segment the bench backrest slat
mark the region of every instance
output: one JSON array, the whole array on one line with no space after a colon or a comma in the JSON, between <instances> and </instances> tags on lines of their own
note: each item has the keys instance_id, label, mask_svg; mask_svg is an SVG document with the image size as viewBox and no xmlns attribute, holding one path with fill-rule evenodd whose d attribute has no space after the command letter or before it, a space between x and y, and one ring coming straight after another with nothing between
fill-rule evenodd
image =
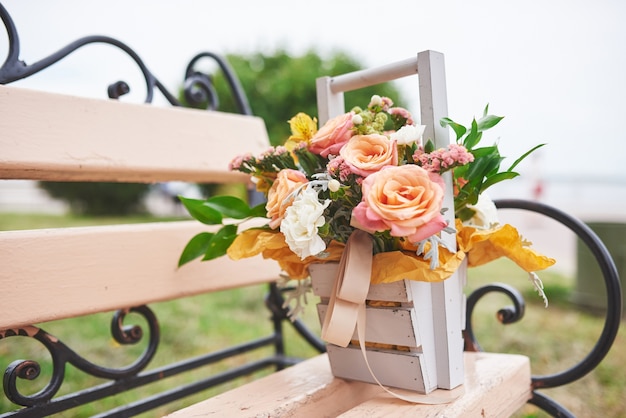
<instances>
[{"instance_id":1,"label":"bench backrest slat","mask_svg":"<svg viewBox=\"0 0 626 418\"><path fill-rule=\"evenodd\" d=\"M244 182L246 175L226 170L229 159L240 153L247 152L258 154L270 145L264 123L259 117L181 108L166 108L145 104L131 104L114 101L83 98L4 86L0 86L0 178L9 179L150 182L179 180L202 183Z\"/></svg>"},{"instance_id":2,"label":"bench backrest slat","mask_svg":"<svg viewBox=\"0 0 626 418\"><path fill-rule=\"evenodd\" d=\"M177 265L178 257L187 241L195 234L208 228L194 221L137 224L4 232L0 233L0 286L2 293L0 329L92 313L101 312L246 285L275 281L281 271L275 261L256 258L234 261L226 257L204 262L192 262L178 270Z\"/></svg>"}]
</instances>

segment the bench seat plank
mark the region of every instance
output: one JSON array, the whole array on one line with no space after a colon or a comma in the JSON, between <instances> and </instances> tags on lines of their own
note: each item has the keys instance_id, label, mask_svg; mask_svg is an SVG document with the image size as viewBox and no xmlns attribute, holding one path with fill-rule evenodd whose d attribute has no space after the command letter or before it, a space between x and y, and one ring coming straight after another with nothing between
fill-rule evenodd
<instances>
[{"instance_id":1,"label":"bench seat plank","mask_svg":"<svg viewBox=\"0 0 626 418\"><path fill-rule=\"evenodd\" d=\"M398 416L429 417L508 417L523 406L531 396L529 358L519 355L465 352L466 381L463 386L452 391L436 390L431 396L448 397L460 396L451 402L437 405L413 404L394 398L377 385L334 378L331 373L327 355L320 355L289 368L170 414L167 418L183 418L217 416L258 417L293 417L297 416L334 417L394 417Z\"/></svg>"},{"instance_id":2,"label":"bench seat plank","mask_svg":"<svg viewBox=\"0 0 626 418\"><path fill-rule=\"evenodd\" d=\"M210 228L195 221L135 224L0 232L0 286L2 294L0 329L32 324L81 315L107 311L247 285L273 282L279 278L280 268L274 260L264 260L260 256L233 262L228 256L205 262L195 261L177 269L178 258L191 236Z\"/></svg>"}]
</instances>

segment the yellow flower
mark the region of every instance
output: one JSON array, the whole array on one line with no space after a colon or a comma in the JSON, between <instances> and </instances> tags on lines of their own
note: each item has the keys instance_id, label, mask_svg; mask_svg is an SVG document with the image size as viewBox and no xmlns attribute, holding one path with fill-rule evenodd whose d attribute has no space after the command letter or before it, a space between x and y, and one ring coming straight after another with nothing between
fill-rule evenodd
<instances>
[{"instance_id":1,"label":"yellow flower","mask_svg":"<svg viewBox=\"0 0 626 418\"><path fill-rule=\"evenodd\" d=\"M296 145L301 142L309 143L311 139L317 131L317 118L312 118L306 114L301 112L292 117L288 122L292 133L285 143L286 148L290 151L294 149Z\"/></svg>"}]
</instances>

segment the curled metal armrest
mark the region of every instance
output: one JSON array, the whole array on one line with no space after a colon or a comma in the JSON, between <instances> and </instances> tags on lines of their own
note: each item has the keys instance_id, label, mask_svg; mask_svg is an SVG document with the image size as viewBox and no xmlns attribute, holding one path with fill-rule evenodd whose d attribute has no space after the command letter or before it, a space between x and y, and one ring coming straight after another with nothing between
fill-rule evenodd
<instances>
[{"instance_id":1,"label":"curled metal armrest","mask_svg":"<svg viewBox=\"0 0 626 418\"><path fill-rule=\"evenodd\" d=\"M494 201L498 209L519 209L534 212L555 220L575 233L580 240L588 247L599 266L603 277L603 282L607 292L607 307L603 329L597 341L591 351L581 360L570 368L557 373L546 375L532 375L533 398L529 401L555 416L573 416L570 412L556 402L536 390L540 389L551 388L571 383L583 377L593 370L605 358L614 342L620 326L622 311L622 292L617 268L607 248L594 231L583 222L574 217L548 205L532 201L512 199ZM465 335L466 343L466 350L480 351L481 347L475 337L471 322L471 317L476 303L485 295L492 292L504 293L512 300L513 306L503 308L498 313L499 321L505 324L519 321L524 315L524 299L516 289L504 284L496 283L479 288L468 297L466 331Z\"/></svg>"}]
</instances>

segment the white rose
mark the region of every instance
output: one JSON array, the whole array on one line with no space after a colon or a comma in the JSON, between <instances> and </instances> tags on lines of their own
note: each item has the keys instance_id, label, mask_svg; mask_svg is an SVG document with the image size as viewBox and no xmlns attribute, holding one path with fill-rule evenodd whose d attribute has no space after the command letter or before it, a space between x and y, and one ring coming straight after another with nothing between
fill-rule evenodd
<instances>
[{"instance_id":1,"label":"white rose","mask_svg":"<svg viewBox=\"0 0 626 418\"><path fill-rule=\"evenodd\" d=\"M464 222L464 225L484 229L490 229L499 223L497 213L497 208L493 202L485 193L481 193L476 204L477 205L467 205L468 208L473 209L475 213L472 218Z\"/></svg>"},{"instance_id":2,"label":"white rose","mask_svg":"<svg viewBox=\"0 0 626 418\"><path fill-rule=\"evenodd\" d=\"M330 200L320 203L317 192L311 188L306 188L296 197L291 206L287 208L283 219L280 225L280 231L285 236L285 240L291 250L303 259L309 256L318 254L326 249L326 245L318 233L318 228L325 224L325 219L323 213L326 207L330 204Z\"/></svg>"},{"instance_id":3,"label":"white rose","mask_svg":"<svg viewBox=\"0 0 626 418\"><path fill-rule=\"evenodd\" d=\"M409 145L416 142L421 145L421 139L425 129L425 125L405 125L395 132L390 135L390 140L396 140L398 145Z\"/></svg>"}]
</instances>

